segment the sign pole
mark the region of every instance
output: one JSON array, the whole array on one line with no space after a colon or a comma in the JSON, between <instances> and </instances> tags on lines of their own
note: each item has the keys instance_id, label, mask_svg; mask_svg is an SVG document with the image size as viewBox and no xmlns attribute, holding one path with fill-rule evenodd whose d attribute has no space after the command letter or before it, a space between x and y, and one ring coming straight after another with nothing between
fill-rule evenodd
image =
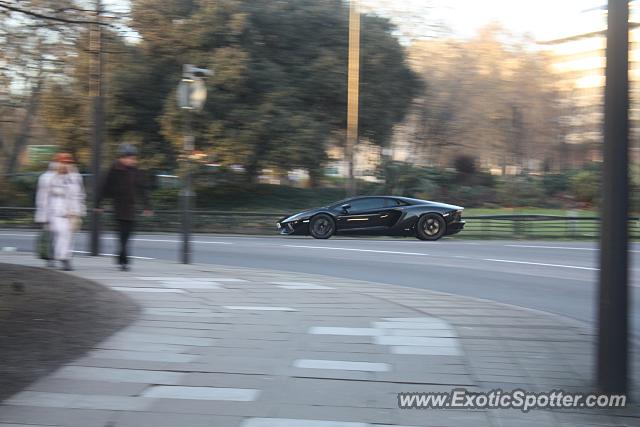
<instances>
[{"instance_id":1,"label":"sign pole","mask_svg":"<svg viewBox=\"0 0 640 427\"><path fill-rule=\"evenodd\" d=\"M100 22L102 10L101 0L96 0L96 23L92 24L90 32L90 56L89 87L92 116L91 120L92 136L91 185L92 195L91 202L90 237L90 256L98 256L100 252L101 214L97 209L99 197L100 175L103 138L104 111L102 77L103 60L102 49L102 31L100 27Z\"/></svg>"},{"instance_id":2,"label":"sign pole","mask_svg":"<svg viewBox=\"0 0 640 427\"><path fill-rule=\"evenodd\" d=\"M600 235L600 260L598 338L597 349L597 383L601 392L609 394L626 394L628 390L628 210L628 164L629 114L628 49L629 45L628 28L629 8L627 0L609 0L608 7L604 133L602 198L602 223Z\"/></svg>"}]
</instances>

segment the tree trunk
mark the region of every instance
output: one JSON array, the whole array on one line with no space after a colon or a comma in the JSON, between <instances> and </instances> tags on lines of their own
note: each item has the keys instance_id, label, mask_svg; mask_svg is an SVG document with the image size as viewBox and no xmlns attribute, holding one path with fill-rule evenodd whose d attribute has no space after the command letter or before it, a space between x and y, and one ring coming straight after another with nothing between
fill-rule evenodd
<instances>
[{"instance_id":1,"label":"tree trunk","mask_svg":"<svg viewBox=\"0 0 640 427\"><path fill-rule=\"evenodd\" d=\"M10 175L15 174L17 170L18 160L24 149L28 141L32 123L36 115L40 100L41 91L44 79L40 74L35 87L32 91L26 110L25 116L19 131L16 137L12 148L7 158L5 172Z\"/></svg>"}]
</instances>

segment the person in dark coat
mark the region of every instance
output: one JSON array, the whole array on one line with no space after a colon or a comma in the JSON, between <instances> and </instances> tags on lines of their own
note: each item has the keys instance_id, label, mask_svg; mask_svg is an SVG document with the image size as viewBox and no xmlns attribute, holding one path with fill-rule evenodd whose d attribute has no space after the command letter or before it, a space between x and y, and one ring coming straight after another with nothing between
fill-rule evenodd
<instances>
[{"instance_id":1,"label":"person in dark coat","mask_svg":"<svg viewBox=\"0 0 640 427\"><path fill-rule=\"evenodd\" d=\"M148 194L148 186L144 175L137 167L137 150L132 144L122 144L119 148L119 157L109 170L101 187L98 200L98 208L103 199L107 198L112 199L115 218L117 222L119 239L119 251L118 262L122 271L129 271L129 261L127 248L129 240L134 228L137 205L142 204L144 210L143 215L148 216L152 215Z\"/></svg>"}]
</instances>

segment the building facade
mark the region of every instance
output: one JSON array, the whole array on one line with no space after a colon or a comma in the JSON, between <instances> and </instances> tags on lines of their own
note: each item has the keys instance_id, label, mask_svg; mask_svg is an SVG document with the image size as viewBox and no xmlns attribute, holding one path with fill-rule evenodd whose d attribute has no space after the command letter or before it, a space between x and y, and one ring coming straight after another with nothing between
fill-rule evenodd
<instances>
[{"instance_id":1,"label":"building facade","mask_svg":"<svg viewBox=\"0 0 640 427\"><path fill-rule=\"evenodd\" d=\"M563 106L560 120L565 128L566 160L569 166L576 166L589 161L600 161L602 156L606 54L606 7L585 10L554 38L538 41L539 47L549 55L553 71L557 77L557 89L562 94ZM630 108L631 144L634 154L637 150L638 131L640 128L639 92L640 74L640 11L638 2L634 1L630 3L630 32L629 71L631 98Z\"/></svg>"}]
</instances>

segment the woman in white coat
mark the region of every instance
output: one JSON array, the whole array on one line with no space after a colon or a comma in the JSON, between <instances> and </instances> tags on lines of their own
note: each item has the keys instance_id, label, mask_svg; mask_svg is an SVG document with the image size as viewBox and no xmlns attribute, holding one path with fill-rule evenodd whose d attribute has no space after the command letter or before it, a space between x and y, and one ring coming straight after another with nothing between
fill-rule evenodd
<instances>
[{"instance_id":1,"label":"woman in white coat","mask_svg":"<svg viewBox=\"0 0 640 427\"><path fill-rule=\"evenodd\" d=\"M64 270L72 270L70 261L73 251L73 234L80 227L81 219L86 214L85 201L85 194L81 177L74 165L72 156L68 153L58 153L51 164L48 171L39 177L36 198L36 212L35 221L48 228L53 234L54 259L60 261Z\"/></svg>"}]
</instances>

